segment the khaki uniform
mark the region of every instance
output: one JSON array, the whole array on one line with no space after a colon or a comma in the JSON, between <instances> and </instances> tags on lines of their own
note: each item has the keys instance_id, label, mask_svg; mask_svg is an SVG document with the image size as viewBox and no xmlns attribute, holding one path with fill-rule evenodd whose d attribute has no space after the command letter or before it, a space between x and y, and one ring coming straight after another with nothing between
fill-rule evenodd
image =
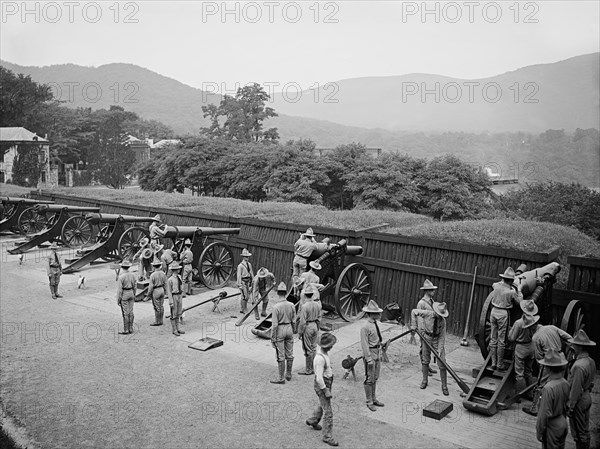
<instances>
[{"instance_id":1,"label":"khaki uniform","mask_svg":"<svg viewBox=\"0 0 600 449\"><path fill-rule=\"evenodd\" d=\"M181 276L175 273L171 273L173 274L168 278L168 286L169 302L171 309L171 320L178 320L181 316L183 307L182 306L182 286L183 282Z\"/></svg>"},{"instance_id":2,"label":"khaki uniform","mask_svg":"<svg viewBox=\"0 0 600 449\"><path fill-rule=\"evenodd\" d=\"M382 337L376 321L368 320L362 327L360 333L360 339L363 356L363 360L365 368L365 380L363 384L374 385L378 379L380 374L380 368L381 364L380 359Z\"/></svg>"},{"instance_id":3,"label":"khaki uniform","mask_svg":"<svg viewBox=\"0 0 600 449\"><path fill-rule=\"evenodd\" d=\"M152 299L154 309L157 316L157 321L162 323L162 319L164 312L164 301L165 297L168 293L168 280L166 275L161 269L153 272L150 276L147 295ZM158 320L159 316L161 320Z\"/></svg>"},{"instance_id":4,"label":"khaki uniform","mask_svg":"<svg viewBox=\"0 0 600 449\"><path fill-rule=\"evenodd\" d=\"M247 310L247 304L248 300L251 300L252 286L252 281L254 277L253 269L251 264L248 260L244 260L237 266L237 286L241 293L241 312L246 314Z\"/></svg>"},{"instance_id":5,"label":"khaki uniform","mask_svg":"<svg viewBox=\"0 0 600 449\"><path fill-rule=\"evenodd\" d=\"M590 448L590 433L589 428L591 401L591 391L593 387L593 382L596 375L596 366L594 360L585 352L579 354L569 373L568 381L570 388L568 407L571 413L569 418L572 436L576 444L577 449Z\"/></svg>"},{"instance_id":6,"label":"khaki uniform","mask_svg":"<svg viewBox=\"0 0 600 449\"><path fill-rule=\"evenodd\" d=\"M307 238L302 237L296 241L294 245L294 249L295 255L293 261L293 273L292 275L295 281L306 270L308 259L312 253L317 247L315 240Z\"/></svg>"},{"instance_id":7,"label":"khaki uniform","mask_svg":"<svg viewBox=\"0 0 600 449\"><path fill-rule=\"evenodd\" d=\"M524 328L524 323L522 318L515 322L508 335L508 341L515 342L514 359L515 361L514 368L516 376L516 389L518 393L534 382L532 375L532 371L534 356L534 347L532 339L535 331L535 326Z\"/></svg>"},{"instance_id":8,"label":"khaki uniform","mask_svg":"<svg viewBox=\"0 0 600 449\"><path fill-rule=\"evenodd\" d=\"M171 276L172 272L170 268L170 266L174 261L176 256L177 256L175 252L170 249L164 249L163 253L160 258L162 262L162 271L169 277Z\"/></svg>"},{"instance_id":9,"label":"khaki uniform","mask_svg":"<svg viewBox=\"0 0 600 449\"><path fill-rule=\"evenodd\" d=\"M536 426L537 439L541 441L544 449L564 448L568 430L567 421L565 417L568 408L569 388L568 382L558 373L553 373L542 390Z\"/></svg>"},{"instance_id":10,"label":"khaki uniform","mask_svg":"<svg viewBox=\"0 0 600 449\"><path fill-rule=\"evenodd\" d=\"M333 418L333 413L331 403L331 397L326 397L325 393L326 389L332 392L333 374L330 358L328 354L324 354L319 347L315 355L313 369L315 374L314 389L319 400L319 405L314 412L311 418L307 419L307 424L312 426L317 425L323 419L323 427L322 431L323 441L327 441L332 440Z\"/></svg>"},{"instance_id":11,"label":"khaki uniform","mask_svg":"<svg viewBox=\"0 0 600 449\"><path fill-rule=\"evenodd\" d=\"M317 346L317 340L322 308L320 302L310 301L304 304L300 312L300 321L298 329L298 333L302 340L302 344L305 356L307 360L307 369L312 370L312 365Z\"/></svg>"},{"instance_id":12,"label":"khaki uniform","mask_svg":"<svg viewBox=\"0 0 600 449\"><path fill-rule=\"evenodd\" d=\"M150 240L156 242L154 243L160 244L160 239L163 237L164 233L161 229L157 222L152 222L149 226L149 234Z\"/></svg>"},{"instance_id":13,"label":"khaki uniform","mask_svg":"<svg viewBox=\"0 0 600 449\"><path fill-rule=\"evenodd\" d=\"M258 275L254 276L252 284L252 303L253 305L260 300L273 285L275 282L275 278L273 274L269 273L266 277L260 278ZM266 317L266 310L268 305L269 299L268 294L262 302L262 315ZM259 317L258 306L255 310L255 317L258 321Z\"/></svg>"},{"instance_id":14,"label":"khaki uniform","mask_svg":"<svg viewBox=\"0 0 600 449\"><path fill-rule=\"evenodd\" d=\"M420 328L423 334L423 338L427 339L427 340L438 353L440 357L445 361L445 349L446 319L438 315L432 310L427 310L413 309L411 316L412 323L418 323L418 318L422 317L422 328ZM421 363L428 366L431 360L431 352L428 346L422 342L421 345ZM445 369L438 359L438 365L441 369Z\"/></svg>"},{"instance_id":15,"label":"khaki uniform","mask_svg":"<svg viewBox=\"0 0 600 449\"><path fill-rule=\"evenodd\" d=\"M295 306L287 300L283 300L273 307L271 319L272 323L271 334L271 341L276 351L276 357L278 362L282 362L285 360L293 360L293 329L296 318Z\"/></svg>"},{"instance_id":16,"label":"khaki uniform","mask_svg":"<svg viewBox=\"0 0 600 449\"><path fill-rule=\"evenodd\" d=\"M490 351L492 355L492 366L503 365L506 342L506 335L509 324L509 311L512 307L514 303L519 304L523 297L522 293L503 281L500 281L493 284L493 290L490 294L492 297L491 303L493 307L490 316L491 331L490 344Z\"/></svg>"},{"instance_id":17,"label":"khaki uniform","mask_svg":"<svg viewBox=\"0 0 600 449\"><path fill-rule=\"evenodd\" d=\"M48 259L47 269L47 273L49 280L49 284L53 299L58 295L58 287L62 273L62 267L59 256L57 254L53 249Z\"/></svg>"},{"instance_id":18,"label":"khaki uniform","mask_svg":"<svg viewBox=\"0 0 600 449\"><path fill-rule=\"evenodd\" d=\"M117 284L117 304L121 307L124 325L124 332L133 333L133 326L134 318L133 307L135 300L137 280L136 275L128 271L124 271L119 277Z\"/></svg>"},{"instance_id":19,"label":"khaki uniform","mask_svg":"<svg viewBox=\"0 0 600 449\"><path fill-rule=\"evenodd\" d=\"M186 249L182 254L181 258L182 272L182 278L185 285L185 289L184 289L187 294L191 294L191 285L193 281L192 277L193 275L193 269L192 265L193 261L193 254L190 249Z\"/></svg>"}]
</instances>

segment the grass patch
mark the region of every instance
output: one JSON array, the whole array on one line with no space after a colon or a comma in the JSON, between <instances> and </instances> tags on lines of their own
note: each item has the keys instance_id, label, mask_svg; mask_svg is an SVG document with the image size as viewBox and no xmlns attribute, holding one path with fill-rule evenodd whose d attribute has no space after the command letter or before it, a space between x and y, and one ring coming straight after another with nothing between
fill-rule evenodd
<instances>
[{"instance_id":1,"label":"grass patch","mask_svg":"<svg viewBox=\"0 0 600 449\"><path fill-rule=\"evenodd\" d=\"M11 184L0 183L0 196L19 197L27 197L32 190L31 188L22 187Z\"/></svg>"}]
</instances>

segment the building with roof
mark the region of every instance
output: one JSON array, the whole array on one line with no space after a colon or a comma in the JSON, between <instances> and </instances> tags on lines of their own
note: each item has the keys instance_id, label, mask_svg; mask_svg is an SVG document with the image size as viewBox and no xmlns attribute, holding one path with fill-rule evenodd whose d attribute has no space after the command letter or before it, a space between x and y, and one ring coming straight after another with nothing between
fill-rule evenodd
<instances>
[{"instance_id":1,"label":"building with roof","mask_svg":"<svg viewBox=\"0 0 600 449\"><path fill-rule=\"evenodd\" d=\"M128 135L124 142L124 144L134 152L135 156L136 164L138 164L149 160L150 156L150 143L146 140L142 140L132 135Z\"/></svg>"},{"instance_id":2,"label":"building with roof","mask_svg":"<svg viewBox=\"0 0 600 449\"><path fill-rule=\"evenodd\" d=\"M381 148L365 148L365 154L373 158L377 158L381 156L382 150ZM314 152L317 156L321 157L335 150L335 148L315 148Z\"/></svg>"},{"instance_id":3,"label":"building with roof","mask_svg":"<svg viewBox=\"0 0 600 449\"><path fill-rule=\"evenodd\" d=\"M13 166L15 158L19 151L33 151L37 152L39 162L41 163L37 187L42 188L55 187L58 183L58 171L57 167L52 167L50 163L50 156L49 141L41 137L22 127L0 127L0 183L12 182L13 176Z\"/></svg>"}]
</instances>

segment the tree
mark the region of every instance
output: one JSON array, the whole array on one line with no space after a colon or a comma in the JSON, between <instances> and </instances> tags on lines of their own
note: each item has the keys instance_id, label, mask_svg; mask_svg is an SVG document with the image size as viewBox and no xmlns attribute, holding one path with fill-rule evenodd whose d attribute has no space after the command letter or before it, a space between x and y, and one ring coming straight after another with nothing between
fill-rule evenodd
<instances>
[{"instance_id":1,"label":"tree","mask_svg":"<svg viewBox=\"0 0 600 449\"><path fill-rule=\"evenodd\" d=\"M219 169L223 185L226 190L226 195L235 198L256 201L260 201L266 199L266 195L265 186L269 178L271 164L278 147L269 146L254 144L246 144L233 147L227 153L227 157L220 158Z\"/></svg>"},{"instance_id":2,"label":"tree","mask_svg":"<svg viewBox=\"0 0 600 449\"><path fill-rule=\"evenodd\" d=\"M26 187L36 187L40 176L41 166L39 159L40 145L34 142L30 143L21 143L17 145L17 151L14 158L13 167L12 181L14 184Z\"/></svg>"},{"instance_id":3,"label":"tree","mask_svg":"<svg viewBox=\"0 0 600 449\"><path fill-rule=\"evenodd\" d=\"M354 207L354 199L353 190L348 188L348 175L359 172L372 161L366 155L366 148L363 144L357 143L352 143L345 145L340 145L324 157L323 169L331 181L322 192L324 204L329 208L338 209L350 209Z\"/></svg>"},{"instance_id":4,"label":"tree","mask_svg":"<svg viewBox=\"0 0 600 449\"><path fill-rule=\"evenodd\" d=\"M225 94L218 107L212 104L202 107L204 117L210 119L210 127L202 128L200 132L212 138L223 138L243 143L255 142L276 143L279 138L278 130L274 127L263 132L263 121L268 118L277 116L273 108L264 105L271 98L258 83L238 89L235 98Z\"/></svg>"}]
</instances>

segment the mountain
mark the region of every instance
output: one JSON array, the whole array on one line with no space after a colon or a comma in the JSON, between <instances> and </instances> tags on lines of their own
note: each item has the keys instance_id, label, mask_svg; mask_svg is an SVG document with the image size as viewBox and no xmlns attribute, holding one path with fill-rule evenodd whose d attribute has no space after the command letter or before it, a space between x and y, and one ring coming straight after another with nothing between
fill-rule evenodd
<instances>
[{"instance_id":1,"label":"mountain","mask_svg":"<svg viewBox=\"0 0 600 449\"><path fill-rule=\"evenodd\" d=\"M550 64L534 65L493 77L479 80L464 80L425 74L349 79L323 86L317 91L303 91L296 102L293 98L298 92L291 92L286 96L278 92L270 105L281 115L266 122L267 127L278 127L282 140L304 137L310 138L322 146L332 146L353 141L391 149L396 141L408 132L491 132L520 131L537 133L549 129L597 128L600 120L599 66L600 53L593 53ZM84 67L70 64L41 67L25 67L0 60L1 65L15 72L29 75L37 82L51 84L56 97L72 107L107 108L115 103L137 113L143 118L158 120L170 126L179 134L195 134L208 123L202 116L202 106L211 103L218 104L222 96L207 93L133 64L114 63L97 67ZM422 96L424 89L432 92Z\"/></svg>"}]
</instances>

